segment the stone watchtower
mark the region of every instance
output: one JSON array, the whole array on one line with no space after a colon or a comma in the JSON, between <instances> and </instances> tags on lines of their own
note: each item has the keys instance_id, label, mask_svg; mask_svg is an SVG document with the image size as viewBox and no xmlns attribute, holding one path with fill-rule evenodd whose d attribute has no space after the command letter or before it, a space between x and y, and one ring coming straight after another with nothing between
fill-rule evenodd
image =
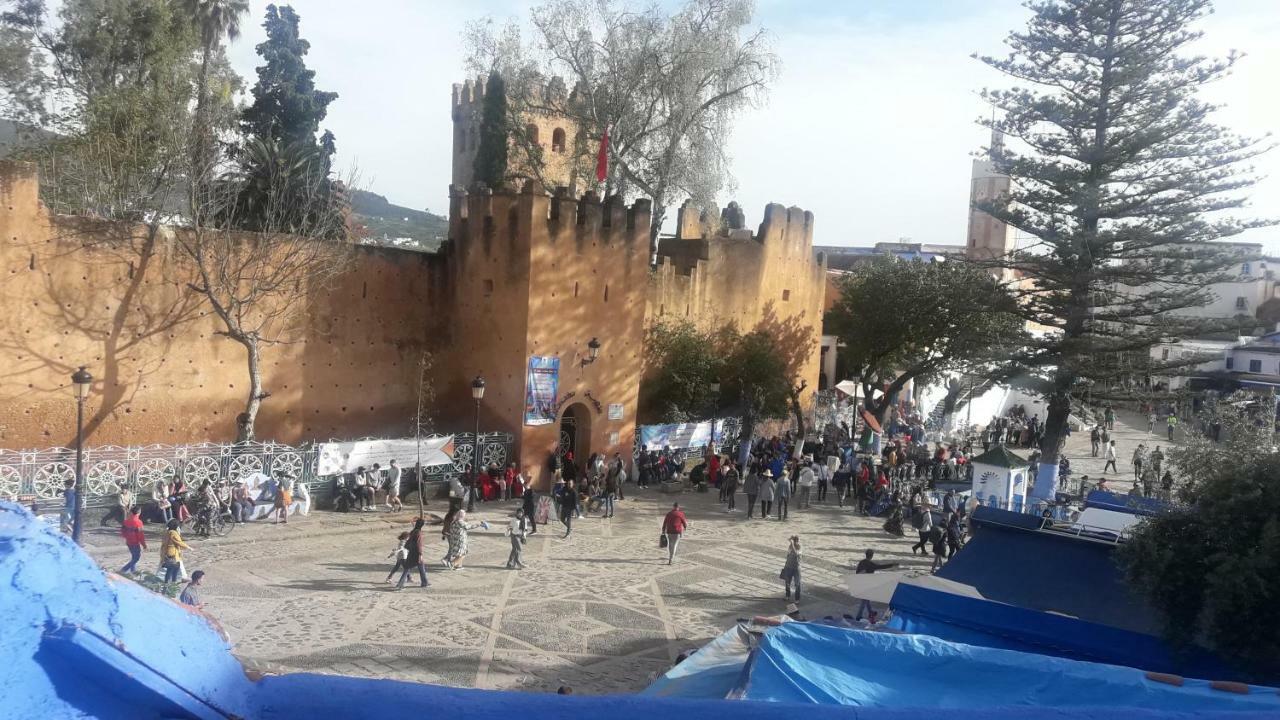
<instances>
[{"instance_id":1,"label":"stone watchtower","mask_svg":"<svg viewBox=\"0 0 1280 720\"><path fill-rule=\"evenodd\" d=\"M524 108L509 135L508 180L518 183L531 178L548 188L567 187L574 196L589 187L583 181L589 179L598 140L580 134L578 126L566 113L566 108L576 99L578 90L568 94L562 77L552 77L546 84L539 83L529 91L531 95L520 105ZM486 79L482 76L452 86L451 112L453 124L452 185L459 188L471 188L474 180L473 166L480 139L480 127L486 90ZM540 159L536 169L530 159L535 156Z\"/></svg>"},{"instance_id":2,"label":"stone watchtower","mask_svg":"<svg viewBox=\"0 0 1280 720\"><path fill-rule=\"evenodd\" d=\"M997 130L993 130L987 157L975 159L972 164L970 206L966 251L968 257L979 260L987 260L1005 255L1015 248L1016 230L1005 223L974 207L976 203L997 198L1008 193L1012 186L1011 178L996 169L994 160L1003 149L1003 134ZM992 271L1003 276L1001 271Z\"/></svg>"}]
</instances>

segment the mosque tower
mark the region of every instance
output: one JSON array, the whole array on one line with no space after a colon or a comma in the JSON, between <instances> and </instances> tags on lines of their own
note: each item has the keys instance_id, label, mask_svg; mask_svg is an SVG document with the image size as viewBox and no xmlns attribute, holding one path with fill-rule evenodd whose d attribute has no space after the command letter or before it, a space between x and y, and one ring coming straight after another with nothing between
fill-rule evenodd
<instances>
[{"instance_id":1,"label":"mosque tower","mask_svg":"<svg viewBox=\"0 0 1280 720\"><path fill-rule=\"evenodd\" d=\"M994 159L1003 151L1004 137L1001 131L993 129L989 148L986 157L974 159L972 163L969 218L966 248L966 255L972 259L987 260L1002 256L1013 250L1015 246L1016 229L976 208L979 202L996 198L1009 192L1012 184L1011 178L996 169ZM1007 279L1008 271L993 270L994 274Z\"/></svg>"}]
</instances>

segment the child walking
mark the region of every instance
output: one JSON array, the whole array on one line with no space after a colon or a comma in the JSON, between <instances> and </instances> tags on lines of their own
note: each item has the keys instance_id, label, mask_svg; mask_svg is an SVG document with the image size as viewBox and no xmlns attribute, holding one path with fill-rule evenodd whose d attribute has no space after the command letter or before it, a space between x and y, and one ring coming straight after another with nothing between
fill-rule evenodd
<instances>
[{"instance_id":1,"label":"child walking","mask_svg":"<svg viewBox=\"0 0 1280 720\"><path fill-rule=\"evenodd\" d=\"M522 569L526 567L522 561L522 551L527 535L527 530L524 510L522 508L517 510L513 518L510 522L506 534L510 537L511 551L506 565L506 569Z\"/></svg>"},{"instance_id":2,"label":"child walking","mask_svg":"<svg viewBox=\"0 0 1280 720\"><path fill-rule=\"evenodd\" d=\"M390 583L395 574L403 569L405 561L408 556L408 550L406 547L406 542L409 537L409 532L402 532L397 536L398 543L397 547L393 552L388 555L388 559L392 557L396 558L396 563L389 573L385 581L386 583Z\"/></svg>"},{"instance_id":3,"label":"child walking","mask_svg":"<svg viewBox=\"0 0 1280 720\"><path fill-rule=\"evenodd\" d=\"M783 579L786 585L785 594L785 599L791 599L791 587L794 580L795 587L795 599L798 603L801 598L801 574L800 567L801 545L799 537L793 535L790 539L789 546L784 566L780 574L780 579Z\"/></svg>"}]
</instances>

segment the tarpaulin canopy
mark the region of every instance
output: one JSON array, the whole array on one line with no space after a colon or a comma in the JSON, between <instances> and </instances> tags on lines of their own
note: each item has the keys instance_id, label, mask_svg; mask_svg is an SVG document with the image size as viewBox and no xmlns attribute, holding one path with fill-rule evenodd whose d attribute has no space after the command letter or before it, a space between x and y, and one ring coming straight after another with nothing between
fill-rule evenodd
<instances>
[{"instance_id":1,"label":"tarpaulin canopy","mask_svg":"<svg viewBox=\"0 0 1280 720\"><path fill-rule=\"evenodd\" d=\"M1048 655L1062 658L1126 666L1145 670L1220 680L1244 679L1206 652L1189 652L1173 655L1159 638L1051 613L1045 613L983 599L944 593L911 585L901 585L890 602L893 612L887 627L903 632L929 635L953 642Z\"/></svg>"},{"instance_id":2,"label":"tarpaulin canopy","mask_svg":"<svg viewBox=\"0 0 1280 720\"><path fill-rule=\"evenodd\" d=\"M1041 518L980 506L972 516L973 538L937 572L940 577L973 586L987 599L1035 610L1056 612L1101 624L1147 634L1158 634L1157 614L1130 590L1114 558L1116 543L1082 538L1069 534L1039 529Z\"/></svg>"},{"instance_id":3,"label":"tarpaulin canopy","mask_svg":"<svg viewBox=\"0 0 1280 720\"><path fill-rule=\"evenodd\" d=\"M743 667L756 644L758 636L744 623L737 623L727 631L699 649L652 683L640 694L662 697L704 698L724 699L736 687ZM784 622L790 620L784 616L777 621Z\"/></svg>"},{"instance_id":4,"label":"tarpaulin canopy","mask_svg":"<svg viewBox=\"0 0 1280 720\"><path fill-rule=\"evenodd\" d=\"M203 615L130 581L106 575L80 548L15 504L0 502L0 574L6 589L0 597L0 684L5 718L94 718L98 720L224 720L233 716L249 720L382 720L388 716L465 717L474 720L559 720L566 718L622 720L726 720L899 720L922 717L924 713L893 708L690 699L627 694L595 697L466 689L380 679L297 673L252 680L233 656L226 641ZM1150 710L1119 703L1111 677L1093 678L1087 688L1038 673L1027 678L1036 698L1054 704L1061 692L1062 707L1037 707L1036 720L1274 720L1275 690L1244 696L1221 694L1217 705L1205 702L1203 685L1149 687ZM1021 653L1012 653L1019 665L1002 665L987 683L988 664L957 663L952 654L932 654L928 644L910 662L891 652L883 656L884 671L866 667L866 654L849 654L850 667L867 672L867 682L890 682L881 697L895 697L915 708L938 705L939 696L916 692L920 680L955 690L947 720L1022 720L1026 708L1007 708L1023 699L1028 691L998 692L1025 672ZM831 654L822 648L790 648L803 655ZM1262 708L1262 712L1217 712L1216 708ZM803 672L801 667L780 666L780 673ZM1175 692L1178 701L1163 702L1162 695ZM787 623L769 634L804 623ZM1085 697L1097 706L1078 707ZM908 668L897 678L894 668Z\"/></svg>"},{"instance_id":5,"label":"tarpaulin canopy","mask_svg":"<svg viewBox=\"0 0 1280 720\"><path fill-rule=\"evenodd\" d=\"M937 591L962 595L970 597L981 598L981 594L972 586L931 575L911 576L902 572L879 572L859 574L853 573L845 575L844 580L847 589L853 597L883 604L888 604L900 584L929 588Z\"/></svg>"},{"instance_id":6,"label":"tarpaulin canopy","mask_svg":"<svg viewBox=\"0 0 1280 720\"><path fill-rule=\"evenodd\" d=\"M734 696L752 700L891 708L931 708L965 710L988 707L1031 706L1038 708L1092 707L1176 710L1250 710L1280 713L1280 697L1273 688L1254 688L1246 696L1212 689L1207 681L1186 680L1181 687L1148 679L1142 670L955 643L928 636L873 632L809 623L788 623L766 632L744 670L744 678Z\"/></svg>"},{"instance_id":7,"label":"tarpaulin canopy","mask_svg":"<svg viewBox=\"0 0 1280 720\"><path fill-rule=\"evenodd\" d=\"M858 385L855 381L849 380L844 380L834 386L835 389L851 397L856 397L858 392Z\"/></svg>"}]
</instances>

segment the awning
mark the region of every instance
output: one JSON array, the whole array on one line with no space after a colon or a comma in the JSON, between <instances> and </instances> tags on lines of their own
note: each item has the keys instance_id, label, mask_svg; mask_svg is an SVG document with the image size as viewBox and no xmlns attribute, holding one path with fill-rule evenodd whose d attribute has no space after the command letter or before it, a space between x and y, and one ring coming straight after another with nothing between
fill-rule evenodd
<instances>
[{"instance_id":1,"label":"awning","mask_svg":"<svg viewBox=\"0 0 1280 720\"><path fill-rule=\"evenodd\" d=\"M858 393L858 384L851 380L844 380L834 386L835 389L851 397L856 397Z\"/></svg>"},{"instance_id":2,"label":"awning","mask_svg":"<svg viewBox=\"0 0 1280 720\"><path fill-rule=\"evenodd\" d=\"M972 586L931 575L910 576L901 572L880 572L864 574L849 574L844 577L846 587L853 597L879 603L888 604L900 583L907 584L947 593L982 599L982 595Z\"/></svg>"}]
</instances>

